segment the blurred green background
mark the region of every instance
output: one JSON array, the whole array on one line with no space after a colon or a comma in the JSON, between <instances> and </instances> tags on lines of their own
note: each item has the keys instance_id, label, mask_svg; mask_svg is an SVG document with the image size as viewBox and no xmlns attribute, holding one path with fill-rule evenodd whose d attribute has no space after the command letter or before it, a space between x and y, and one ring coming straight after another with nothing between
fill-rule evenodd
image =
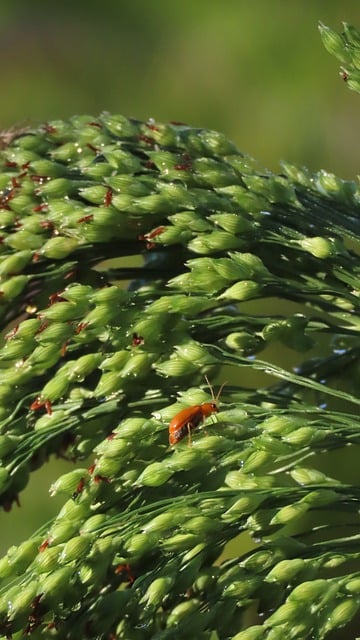
<instances>
[{"instance_id":1,"label":"blurred green background","mask_svg":"<svg viewBox=\"0 0 360 640\"><path fill-rule=\"evenodd\" d=\"M97 114L105 109L141 119L178 120L193 125L221 130L244 151L255 157L263 164L276 171L282 158L315 170L322 168L349 179L357 175L359 163L359 144L354 132L358 125L359 98L348 90L338 74L338 63L325 52L316 26L319 20L338 30L344 20L360 27L360 0L314 0L307 2L300 0L259 0L252 2L241 0L185 0L181 2L134 0L127 2L119 0L50 2L45 0L1 0L0 11L1 88L0 128L67 117L76 113ZM22 509L16 507L9 513L0 513L0 553L26 537L40 524L57 512L63 499L49 499L48 486L61 472L69 469L69 463L55 462L35 474L28 489L21 496Z\"/></svg>"}]
</instances>

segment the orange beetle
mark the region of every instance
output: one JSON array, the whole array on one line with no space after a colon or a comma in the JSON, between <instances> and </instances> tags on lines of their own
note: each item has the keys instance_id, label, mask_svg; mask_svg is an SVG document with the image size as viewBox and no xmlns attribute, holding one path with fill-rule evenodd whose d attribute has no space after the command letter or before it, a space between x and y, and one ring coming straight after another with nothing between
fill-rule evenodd
<instances>
[{"instance_id":1,"label":"orange beetle","mask_svg":"<svg viewBox=\"0 0 360 640\"><path fill-rule=\"evenodd\" d=\"M207 377L205 376L206 381L210 389L212 397L212 402L206 402L202 404L185 408L175 415L170 422L169 427L169 445L175 445L187 435L189 436L189 445L191 441L191 432L202 422L211 415L218 412L218 408L217 403L223 388L226 383L224 382L221 386L215 398L213 389L209 382Z\"/></svg>"}]
</instances>

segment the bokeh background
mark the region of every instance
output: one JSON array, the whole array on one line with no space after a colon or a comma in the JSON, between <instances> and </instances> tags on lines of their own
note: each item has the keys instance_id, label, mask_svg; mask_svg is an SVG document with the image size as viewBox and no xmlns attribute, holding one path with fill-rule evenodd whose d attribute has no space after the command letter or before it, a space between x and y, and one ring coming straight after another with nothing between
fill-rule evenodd
<instances>
[{"instance_id":1,"label":"bokeh background","mask_svg":"<svg viewBox=\"0 0 360 640\"><path fill-rule=\"evenodd\" d=\"M317 28L318 20L338 30L344 20L360 27L360 0L292 0L288 2L281 0L188 0L176 1L118 0L63 0L57 3L45 0L0 0L0 43L1 79L0 129L68 117L76 113L97 114L105 109L146 120L150 117L160 121L177 120L196 126L221 130L243 150L276 172L282 159L317 170L323 168L346 178L354 178L359 171L360 149L357 135L360 98L348 91L338 72L337 62L324 51ZM69 468L69 463L53 461L34 476L27 490L21 495L21 509L15 506L10 513L0 512L0 554L32 533L38 526L57 512L63 499L49 499L49 483Z\"/></svg>"}]
</instances>

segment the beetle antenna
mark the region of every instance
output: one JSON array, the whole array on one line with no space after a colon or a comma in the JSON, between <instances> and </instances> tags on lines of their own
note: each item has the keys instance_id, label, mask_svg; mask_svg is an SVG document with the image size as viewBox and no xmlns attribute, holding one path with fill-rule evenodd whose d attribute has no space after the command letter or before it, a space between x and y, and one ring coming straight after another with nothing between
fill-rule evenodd
<instances>
[{"instance_id":1,"label":"beetle antenna","mask_svg":"<svg viewBox=\"0 0 360 640\"><path fill-rule=\"evenodd\" d=\"M210 390L213 402L215 403L213 404L217 404L218 401L222 391L224 387L227 383L227 381L226 381L222 383L216 396L215 396L214 392L213 387L209 381L208 377L205 374L205 379Z\"/></svg>"},{"instance_id":2,"label":"beetle antenna","mask_svg":"<svg viewBox=\"0 0 360 640\"><path fill-rule=\"evenodd\" d=\"M208 377L206 375L204 376L207 384L210 390L213 402L216 403L216 401L212 385L211 384L209 381Z\"/></svg>"},{"instance_id":3,"label":"beetle antenna","mask_svg":"<svg viewBox=\"0 0 360 640\"><path fill-rule=\"evenodd\" d=\"M223 389L227 383L227 381L224 381L221 385L215 399L215 403L216 405L219 399Z\"/></svg>"}]
</instances>

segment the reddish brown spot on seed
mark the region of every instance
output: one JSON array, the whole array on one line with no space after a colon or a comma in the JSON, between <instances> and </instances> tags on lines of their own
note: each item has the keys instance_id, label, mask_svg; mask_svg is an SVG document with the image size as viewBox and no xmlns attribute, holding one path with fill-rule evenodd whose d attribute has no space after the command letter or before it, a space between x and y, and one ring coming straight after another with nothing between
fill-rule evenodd
<instances>
[{"instance_id":1,"label":"reddish brown spot on seed","mask_svg":"<svg viewBox=\"0 0 360 640\"><path fill-rule=\"evenodd\" d=\"M31 604L31 608L34 609L36 609L38 606L44 594L42 593L41 593L36 596L35 597Z\"/></svg>"},{"instance_id":2,"label":"reddish brown spot on seed","mask_svg":"<svg viewBox=\"0 0 360 640\"><path fill-rule=\"evenodd\" d=\"M45 408L46 411L48 415L52 415L52 406L50 401L48 400L46 400L44 404Z\"/></svg>"},{"instance_id":3,"label":"reddish brown spot on seed","mask_svg":"<svg viewBox=\"0 0 360 640\"><path fill-rule=\"evenodd\" d=\"M37 397L31 404L29 409L35 411L38 410L45 405L44 404L41 400L40 397Z\"/></svg>"},{"instance_id":4,"label":"reddish brown spot on seed","mask_svg":"<svg viewBox=\"0 0 360 640\"><path fill-rule=\"evenodd\" d=\"M43 320L41 324L36 332L36 334L40 333L46 329L49 323L47 320Z\"/></svg>"},{"instance_id":5,"label":"reddish brown spot on seed","mask_svg":"<svg viewBox=\"0 0 360 640\"><path fill-rule=\"evenodd\" d=\"M89 474L93 474L96 464L97 463L93 463L92 465L87 468L89 469L87 469Z\"/></svg>"},{"instance_id":6,"label":"reddish brown spot on seed","mask_svg":"<svg viewBox=\"0 0 360 640\"><path fill-rule=\"evenodd\" d=\"M174 168L175 170L184 171L190 170L192 168L192 164L190 163L186 163L182 164L178 164L174 165Z\"/></svg>"},{"instance_id":7,"label":"reddish brown spot on seed","mask_svg":"<svg viewBox=\"0 0 360 640\"><path fill-rule=\"evenodd\" d=\"M155 243L151 242L151 240L161 234L165 230L165 226L161 226L145 234L142 234L138 236L138 240L147 242L146 247L148 250L153 249L156 245Z\"/></svg>"},{"instance_id":8,"label":"reddish brown spot on seed","mask_svg":"<svg viewBox=\"0 0 360 640\"><path fill-rule=\"evenodd\" d=\"M135 347L144 344L144 337L136 333L133 333L132 340L132 346Z\"/></svg>"},{"instance_id":9,"label":"reddish brown spot on seed","mask_svg":"<svg viewBox=\"0 0 360 640\"><path fill-rule=\"evenodd\" d=\"M61 292L55 292L49 296L49 305L47 306L51 306L54 304L58 302L63 302L64 300L64 299L61 294L63 293Z\"/></svg>"},{"instance_id":10,"label":"reddish brown spot on seed","mask_svg":"<svg viewBox=\"0 0 360 640\"><path fill-rule=\"evenodd\" d=\"M87 322L80 322L75 329L75 333L78 334L89 326L89 323Z\"/></svg>"},{"instance_id":11,"label":"reddish brown spot on seed","mask_svg":"<svg viewBox=\"0 0 360 640\"><path fill-rule=\"evenodd\" d=\"M38 549L40 553L46 550L50 544L51 540L50 538L46 538L40 545Z\"/></svg>"},{"instance_id":12,"label":"reddish brown spot on seed","mask_svg":"<svg viewBox=\"0 0 360 640\"><path fill-rule=\"evenodd\" d=\"M103 476L101 475L97 474L93 476L93 479L96 484L98 484L101 482L110 483L110 479L105 476Z\"/></svg>"},{"instance_id":13,"label":"reddish brown spot on seed","mask_svg":"<svg viewBox=\"0 0 360 640\"><path fill-rule=\"evenodd\" d=\"M69 343L69 340L68 340L62 345L61 350L60 352L62 357L64 357L66 355L67 347Z\"/></svg>"},{"instance_id":14,"label":"reddish brown spot on seed","mask_svg":"<svg viewBox=\"0 0 360 640\"><path fill-rule=\"evenodd\" d=\"M89 222L93 220L93 214L88 214L90 215L86 215L78 219L77 222L80 223Z\"/></svg>"},{"instance_id":15,"label":"reddish brown spot on seed","mask_svg":"<svg viewBox=\"0 0 360 640\"><path fill-rule=\"evenodd\" d=\"M56 127L47 123L45 123L42 128L47 133L51 133L49 134L56 133L57 129Z\"/></svg>"},{"instance_id":16,"label":"reddish brown spot on seed","mask_svg":"<svg viewBox=\"0 0 360 640\"><path fill-rule=\"evenodd\" d=\"M127 563L123 563L125 564L120 564L115 567L114 573L117 575L123 575L126 577L130 584L131 584L135 581L135 577L132 571L131 566Z\"/></svg>"},{"instance_id":17,"label":"reddish brown spot on seed","mask_svg":"<svg viewBox=\"0 0 360 640\"><path fill-rule=\"evenodd\" d=\"M156 165L153 161L149 160L144 163L145 168L152 169L156 169Z\"/></svg>"},{"instance_id":18,"label":"reddish brown spot on seed","mask_svg":"<svg viewBox=\"0 0 360 640\"><path fill-rule=\"evenodd\" d=\"M109 187L109 190L108 188L104 197L104 206L107 207L112 203L113 193L111 189Z\"/></svg>"},{"instance_id":19,"label":"reddish brown spot on seed","mask_svg":"<svg viewBox=\"0 0 360 640\"><path fill-rule=\"evenodd\" d=\"M159 126L158 128L155 124L151 123L145 123L145 126L149 129L153 131L159 132L160 131Z\"/></svg>"},{"instance_id":20,"label":"reddish brown spot on seed","mask_svg":"<svg viewBox=\"0 0 360 640\"><path fill-rule=\"evenodd\" d=\"M39 395L32 403L30 406L30 410L35 411L45 408L46 411L48 415L52 415L52 406L50 401L48 400L43 400Z\"/></svg>"},{"instance_id":21,"label":"reddish brown spot on seed","mask_svg":"<svg viewBox=\"0 0 360 640\"><path fill-rule=\"evenodd\" d=\"M19 327L19 324L17 324L9 333L5 335L5 340L9 340L13 339L18 331Z\"/></svg>"},{"instance_id":22,"label":"reddish brown spot on seed","mask_svg":"<svg viewBox=\"0 0 360 640\"><path fill-rule=\"evenodd\" d=\"M90 143L86 143L86 147L87 147L96 154L100 153L99 149L97 147Z\"/></svg>"},{"instance_id":23,"label":"reddish brown spot on seed","mask_svg":"<svg viewBox=\"0 0 360 640\"><path fill-rule=\"evenodd\" d=\"M54 227L54 223L50 220L44 220L40 222L40 226L45 229L53 229ZM45 209L49 205L45 205L39 205L41 206Z\"/></svg>"},{"instance_id":24,"label":"reddish brown spot on seed","mask_svg":"<svg viewBox=\"0 0 360 640\"><path fill-rule=\"evenodd\" d=\"M13 177L14 178L11 178L12 187L15 189L20 187L21 186L19 180L18 182L17 178Z\"/></svg>"},{"instance_id":25,"label":"reddish brown spot on seed","mask_svg":"<svg viewBox=\"0 0 360 640\"><path fill-rule=\"evenodd\" d=\"M150 137L142 134L138 136L139 141L141 141L145 143L145 144L152 145L154 144L154 140Z\"/></svg>"},{"instance_id":26,"label":"reddish brown spot on seed","mask_svg":"<svg viewBox=\"0 0 360 640\"><path fill-rule=\"evenodd\" d=\"M33 174L32 175L31 173L30 178L33 182L41 184L46 181L50 180L49 176Z\"/></svg>"},{"instance_id":27,"label":"reddish brown spot on seed","mask_svg":"<svg viewBox=\"0 0 360 640\"><path fill-rule=\"evenodd\" d=\"M73 499L75 500L83 491L85 487L85 478L83 477L82 476L77 486L75 491L72 496Z\"/></svg>"}]
</instances>

